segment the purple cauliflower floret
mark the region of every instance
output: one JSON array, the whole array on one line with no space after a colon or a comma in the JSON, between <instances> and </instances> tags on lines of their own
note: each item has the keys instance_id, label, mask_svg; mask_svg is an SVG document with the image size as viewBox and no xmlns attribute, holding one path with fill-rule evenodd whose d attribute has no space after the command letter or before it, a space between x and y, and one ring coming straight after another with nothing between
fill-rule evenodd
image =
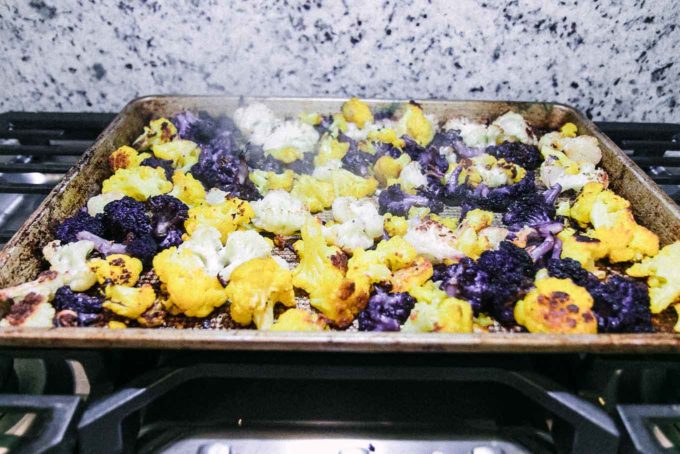
<instances>
[{"instance_id":1,"label":"purple cauliflower floret","mask_svg":"<svg viewBox=\"0 0 680 454\"><path fill-rule=\"evenodd\" d=\"M342 159L343 167L358 175L363 176L368 175L373 165L378 158L377 153L373 154L367 153L359 149L357 142L344 134L340 132L338 135L338 141L350 144L349 145L348 151Z\"/></svg>"},{"instance_id":2,"label":"purple cauliflower floret","mask_svg":"<svg viewBox=\"0 0 680 454\"><path fill-rule=\"evenodd\" d=\"M151 218L154 237L161 239L166 237L169 231L181 229L184 222L188 217L188 206L180 200L170 195L165 194L149 198L147 202L151 213Z\"/></svg>"},{"instance_id":3,"label":"purple cauliflower floret","mask_svg":"<svg viewBox=\"0 0 680 454\"><path fill-rule=\"evenodd\" d=\"M533 285L534 276L537 270L531 258L524 249L520 248L509 242L504 241L499 244L499 250L484 251L476 262L467 257L462 259L458 264L450 265L447 270L438 269L437 278L442 280L441 286L450 296L461 297L470 302L476 314L483 312L490 314L503 325L510 325L514 323L514 307L517 301L523 297Z\"/></svg>"},{"instance_id":4,"label":"purple cauliflower floret","mask_svg":"<svg viewBox=\"0 0 680 454\"><path fill-rule=\"evenodd\" d=\"M310 174L314 169L314 153L305 153L302 158L285 165L285 168L289 169L299 174Z\"/></svg>"},{"instance_id":5,"label":"purple cauliflower floret","mask_svg":"<svg viewBox=\"0 0 680 454\"><path fill-rule=\"evenodd\" d=\"M158 245L152 235L147 234L133 239L125 245L126 253L141 260L145 267L150 266L154 257L158 251Z\"/></svg>"},{"instance_id":6,"label":"purple cauliflower floret","mask_svg":"<svg viewBox=\"0 0 680 454\"><path fill-rule=\"evenodd\" d=\"M484 184L480 184L476 187L469 186L465 183L461 184L457 184L458 176L458 172L454 172L449 179L446 185L446 203L450 205L460 204L466 209L479 208L499 212L505 211L512 202L536 191L534 172L528 171L522 180L511 185L506 185L491 189Z\"/></svg>"},{"instance_id":7,"label":"purple cauliflower floret","mask_svg":"<svg viewBox=\"0 0 680 454\"><path fill-rule=\"evenodd\" d=\"M416 302L414 298L407 293L388 293L387 289L376 285L374 289L375 293L370 298L364 311L358 315L359 331L399 331L401 326L407 319Z\"/></svg>"},{"instance_id":8,"label":"purple cauliflower floret","mask_svg":"<svg viewBox=\"0 0 680 454\"><path fill-rule=\"evenodd\" d=\"M214 118L206 112L202 111L197 116L187 110L177 115L173 121L177 128L179 136L183 139L192 141L200 145L202 149L209 148L213 153L217 151L221 152L234 150L236 144L236 140L240 137L240 133L231 119L225 116Z\"/></svg>"},{"instance_id":9,"label":"purple cauliflower floret","mask_svg":"<svg viewBox=\"0 0 680 454\"><path fill-rule=\"evenodd\" d=\"M247 200L258 200L261 196L254 185L248 177L249 171L248 166L244 158L226 154L222 154L212 157L201 152L200 161L191 167L190 172L194 177L202 183L207 190L215 187L230 193L239 198Z\"/></svg>"},{"instance_id":10,"label":"purple cauliflower floret","mask_svg":"<svg viewBox=\"0 0 680 454\"><path fill-rule=\"evenodd\" d=\"M531 193L525 195L521 198L510 203L507 210L503 215L502 219L504 223L514 230L518 230L525 226L531 227L555 221L556 210L554 205L562 187L558 183L552 188L546 190L543 194Z\"/></svg>"},{"instance_id":11,"label":"purple cauliflower floret","mask_svg":"<svg viewBox=\"0 0 680 454\"><path fill-rule=\"evenodd\" d=\"M598 332L633 332L637 333L652 332L653 328L651 322L650 302L647 285L624 276L614 275L608 278L606 282L602 282L588 289L594 300L593 311L598 319Z\"/></svg>"},{"instance_id":12,"label":"purple cauliflower floret","mask_svg":"<svg viewBox=\"0 0 680 454\"><path fill-rule=\"evenodd\" d=\"M448 148L454 151L457 156L461 158L471 158L479 155L484 152L484 148L476 148L468 147L463 140L458 131L454 130L448 130L436 133L428 147L428 148L432 148L438 151L443 148Z\"/></svg>"},{"instance_id":13,"label":"purple cauliflower floret","mask_svg":"<svg viewBox=\"0 0 680 454\"><path fill-rule=\"evenodd\" d=\"M400 157L403 153L403 151L393 145L389 143L383 142L379 142L375 141L377 142L372 142L372 145L376 152L375 154L376 160L383 156L388 156L396 159Z\"/></svg>"},{"instance_id":14,"label":"purple cauliflower floret","mask_svg":"<svg viewBox=\"0 0 680 454\"><path fill-rule=\"evenodd\" d=\"M244 152L244 157L248 166L257 169L271 172L280 173L285 169L282 162L274 158L270 155L265 155L262 147L251 143L247 143Z\"/></svg>"},{"instance_id":15,"label":"purple cauliflower floret","mask_svg":"<svg viewBox=\"0 0 680 454\"><path fill-rule=\"evenodd\" d=\"M183 234L180 230L176 229L172 229L167 232L167 234L159 244L159 249L166 249L175 246L179 246L183 242L182 238L182 234Z\"/></svg>"},{"instance_id":16,"label":"purple cauliflower floret","mask_svg":"<svg viewBox=\"0 0 680 454\"><path fill-rule=\"evenodd\" d=\"M432 194L426 189L421 189L414 195L406 193L397 185L392 185L380 193L379 198L379 210L380 214L390 213L400 216L406 216L411 207L428 207L433 212L437 213L443 211L443 204Z\"/></svg>"},{"instance_id":17,"label":"purple cauliflower floret","mask_svg":"<svg viewBox=\"0 0 680 454\"><path fill-rule=\"evenodd\" d=\"M137 238L151 232L152 228L149 217L147 216L145 204L126 196L121 199L110 202L104 208L103 219L105 224L109 229L112 238L117 241L124 241L130 234Z\"/></svg>"},{"instance_id":18,"label":"purple cauliflower floret","mask_svg":"<svg viewBox=\"0 0 680 454\"><path fill-rule=\"evenodd\" d=\"M155 168L161 168L164 170L166 178L170 181L175 170L173 167L173 162L170 160L158 158L154 156L145 159L141 163L142 166L147 166Z\"/></svg>"},{"instance_id":19,"label":"purple cauliflower floret","mask_svg":"<svg viewBox=\"0 0 680 454\"><path fill-rule=\"evenodd\" d=\"M68 286L64 286L57 289L54 299L52 303L57 312L66 311L71 311L75 313L77 318L77 322L79 326L88 326L98 322L101 318L103 298L96 296L91 296L84 293L79 293L73 292ZM61 319L58 313L56 319Z\"/></svg>"},{"instance_id":20,"label":"purple cauliflower floret","mask_svg":"<svg viewBox=\"0 0 680 454\"><path fill-rule=\"evenodd\" d=\"M485 152L499 159L503 158L507 161L521 166L528 170L536 170L541 164L542 160L541 155L537 147L519 142L504 142L503 144L488 146Z\"/></svg>"},{"instance_id":21,"label":"purple cauliflower floret","mask_svg":"<svg viewBox=\"0 0 680 454\"><path fill-rule=\"evenodd\" d=\"M570 258L565 258L563 259L552 259L547 262L546 267L550 276L561 279L571 279L575 284L586 288L590 288L599 285L599 279L583 268L579 262Z\"/></svg>"},{"instance_id":22,"label":"purple cauliflower floret","mask_svg":"<svg viewBox=\"0 0 680 454\"><path fill-rule=\"evenodd\" d=\"M87 231L99 236L104 236L106 230L103 221L103 217L100 213L95 216L90 216L85 210L81 210L74 215L66 219L56 228L55 235L62 243L68 243L77 241L76 234L82 231Z\"/></svg>"}]
</instances>

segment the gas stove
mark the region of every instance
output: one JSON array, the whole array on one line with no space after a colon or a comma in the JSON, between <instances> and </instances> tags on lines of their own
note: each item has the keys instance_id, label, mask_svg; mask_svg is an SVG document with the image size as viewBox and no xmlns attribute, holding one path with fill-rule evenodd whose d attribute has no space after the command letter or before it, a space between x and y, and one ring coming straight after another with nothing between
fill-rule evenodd
<instances>
[{"instance_id":1,"label":"gas stove","mask_svg":"<svg viewBox=\"0 0 680 454\"><path fill-rule=\"evenodd\" d=\"M680 450L680 364L675 356L541 355L340 354L308 353L148 351L28 349L0 349L0 445L15 452L262 453L441 453L672 452ZM17 113L0 114L0 242L6 241L112 118L113 114ZM675 200L680 202L680 124L604 123L597 124Z\"/></svg>"}]
</instances>

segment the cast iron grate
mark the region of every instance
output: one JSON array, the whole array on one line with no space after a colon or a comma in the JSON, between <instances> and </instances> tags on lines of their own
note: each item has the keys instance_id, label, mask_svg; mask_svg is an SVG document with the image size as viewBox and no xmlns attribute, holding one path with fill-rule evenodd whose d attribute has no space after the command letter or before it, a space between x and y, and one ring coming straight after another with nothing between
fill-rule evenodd
<instances>
[{"instance_id":1,"label":"cast iron grate","mask_svg":"<svg viewBox=\"0 0 680 454\"><path fill-rule=\"evenodd\" d=\"M0 194L30 195L34 194L43 195L48 193L75 161L92 143L116 115L108 113L54 113L7 112L0 115ZM680 124L649 123L598 122L598 126L610 137L676 201L680 203ZM0 243L7 241L17 229L7 226L4 217L0 216ZM52 177L37 181L21 178L21 175L44 174Z\"/></svg>"}]
</instances>

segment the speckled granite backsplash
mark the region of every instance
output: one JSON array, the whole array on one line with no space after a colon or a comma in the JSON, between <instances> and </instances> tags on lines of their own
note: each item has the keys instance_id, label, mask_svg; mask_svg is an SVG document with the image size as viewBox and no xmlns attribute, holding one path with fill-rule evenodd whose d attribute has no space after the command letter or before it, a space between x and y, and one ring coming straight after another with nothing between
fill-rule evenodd
<instances>
[{"instance_id":1,"label":"speckled granite backsplash","mask_svg":"<svg viewBox=\"0 0 680 454\"><path fill-rule=\"evenodd\" d=\"M0 110L82 110L115 111L137 95L163 93L348 96L477 99L553 100L573 104L597 119L663 121L680 121L680 5L677 0L601 1L430 1L420 0L276 2L267 1L170 0L166 1L26 0L18 2L0 0Z\"/></svg>"}]
</instances>

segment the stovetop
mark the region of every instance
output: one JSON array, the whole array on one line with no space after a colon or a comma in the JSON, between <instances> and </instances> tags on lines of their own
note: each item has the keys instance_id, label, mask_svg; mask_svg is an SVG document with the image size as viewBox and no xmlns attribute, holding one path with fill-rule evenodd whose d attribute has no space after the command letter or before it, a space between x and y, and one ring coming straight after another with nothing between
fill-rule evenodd
<instances>
[{"instance_id":1,"label":"stovetop","mask_svg":"<svg viewBox=\"0 0 680 454\"><path fill-rule=\"evenodd\" d=\"M415 355L236 352L172 352L33 349L15 350L0 350L0 444L13 452L280 453L430 453L673 452L680 450L680 365L675 356L529 355ZM11 113L0 114L0 243L6 241L112 118L113 114ZM680 124L597 123L631 158L654 178L676 201L680 201Z\"/></svg>"}]
</instances>

